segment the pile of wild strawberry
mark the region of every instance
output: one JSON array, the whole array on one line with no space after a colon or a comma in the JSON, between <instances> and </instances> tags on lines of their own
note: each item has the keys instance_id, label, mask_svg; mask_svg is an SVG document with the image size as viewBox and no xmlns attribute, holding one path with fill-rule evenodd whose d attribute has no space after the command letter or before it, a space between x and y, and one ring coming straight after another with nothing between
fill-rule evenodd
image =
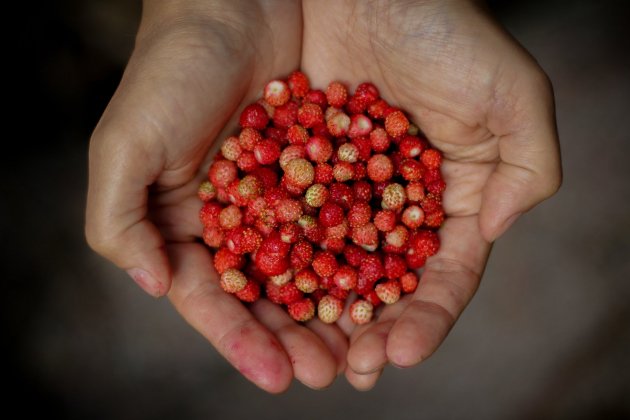
<instances>
[{"instance_id":1,"label":"pile of wild strawberry","mask_svg":"<svg viewBox=\"0 0 630 420\"><path fill-rule=\"evenodd\" d=\"M395 303L403 293L412 293L418 285L416 270L424 265L426 258L436 253L440 245L436 231L445 219L440 197L446 186L440 174L441 154L430 146L402 111L385 103L374 84L362 82L351 96L343 84L333 81L325 91L311 89L306 75L296 70L285 80L273 80L266 85L263 99L246 107L240 116L241 133L226 139L208 172L209 181L204 181L199 188L199 196L205 203L200 212L204 242L214 250L214 266L220 275L222 288L245 302L255 302L263 292L270 301L286 306L290 315L298 321L307 321L317 315L325 323L335 322L342 315L347 297L355 291L357 298L349 307L350 317L357 324L369 322L377 305Z\"/></svg>"}]
</instances>

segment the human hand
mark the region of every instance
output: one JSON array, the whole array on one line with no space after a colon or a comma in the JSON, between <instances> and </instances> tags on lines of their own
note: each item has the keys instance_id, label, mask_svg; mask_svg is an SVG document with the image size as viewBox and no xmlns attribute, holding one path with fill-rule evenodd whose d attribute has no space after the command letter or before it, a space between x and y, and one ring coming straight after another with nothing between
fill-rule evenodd
<instances>
[{"instance_id":1,"label":"human hand","mask_svg":"<svg viewBox=\"0 0 630 420\"><path fill-rule=\"evenodd\" d=\"M428 259L417 291L394 305L386 307L375 322L354 328L347 318L338 323L351 338L346 377L357 389L370 389L388 362L400 367L412 366L429 357L441 343L477 289L488 258L491 244L523 213L554 193L562 180L552 92L548 79L533 59L473 1L368 1L304 0L303 5L304 21L302 67L316 87L324 87L329 80L339 80L350 85L363 81L373 82L386 100L407 111L434 146L443 151L445 160L441 169L447 185L443 205L448 218L440 230L441 248L436 255Z\"/></svg>"},{"instance_id":2,"label":"human hand","mask_svg":"<svg viewBox=\"0 0 630 420\"><path fill-rule=\"evenodd\" d=\"M90 150L90 175L87 209L86 234L89 244L98 252L128 272L150 294L157 297L167 294L183 317L216 347L221 354L252 382L271 393L285 390L293 377L312 387L326 387L344 367L348 341L339 329L314 320L305 327L297 324L280 308L265 300L255 303L249 310L233 297L222 291L208 249L196 241L202 230L198 215L201 204L196 194L197 187L206 174L211 157L227 134L234 131L239 110L256 98L265 82L299 67L301 31L301 8L298 2L274 1L212 2L197 0L167 2L146 0L134 52L121 82L93 135Z\"/></svg>"}]
</instances>

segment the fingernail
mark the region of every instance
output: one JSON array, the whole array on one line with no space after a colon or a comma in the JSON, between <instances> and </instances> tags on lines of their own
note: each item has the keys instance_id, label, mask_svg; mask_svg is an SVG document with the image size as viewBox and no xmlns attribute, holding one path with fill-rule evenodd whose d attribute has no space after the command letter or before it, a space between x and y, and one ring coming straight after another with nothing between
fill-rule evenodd
<instances>
[{"instance_id":1,"label":"fingernail","mask_svg":"<svg viewBox=\"0 0 630 420\"><path fill-rule=\"evenodd\" d=\"M126 271L129 275L145 292L154 297L160 297L162 289L162 284L158 281L146 271L142 269L138 268L133 268Z\"/></svg>"}]
</instances>

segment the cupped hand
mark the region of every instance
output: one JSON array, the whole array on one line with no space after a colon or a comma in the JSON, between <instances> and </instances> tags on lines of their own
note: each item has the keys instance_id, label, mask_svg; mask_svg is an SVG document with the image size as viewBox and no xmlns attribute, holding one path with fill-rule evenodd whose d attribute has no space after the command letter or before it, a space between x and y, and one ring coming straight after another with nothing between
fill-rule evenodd
<instances>
[{"instance_id":1,"label":"cupped hand","mask_svg":"<svg viewBox=\"0 0 630 420\"><path fill-rule=\"evenodd\" d=\"M298 2L274 1L212 2L197 0L166 2L147 0L144 5L143 16L134 51L118 88L94 132L90 149L90 175L87 209L86 234L89 244L98 252L125 270L150 294L157 297L167 294L183 317L211 342L243 375L268 392L278 392L287 388L294 377L311 387L328 386L345 366L347 339L339 330L314 320L305 327L297 324L281 309L266 301L257 302L249 310L236 299L222 291L207 248L197 241L202 229L198 217L201 204L196 195L198 185L207 173L209 160L225 136L235 130L239 111L258 97L265 82L298 68L301 45L301 8Z\"/></svg>"},{"instance_id":2,"label":"cupped hand","mask_svg":"<svg viewBox=\"0 0 630 420\"><path fill-rule=\"evenodd\" d=\"M510 226L518 216L554 193L560 185L561 171L552 92L548 80L535 61L473 1L368 1L304 0L303 5L304 27L302 66L316 87L324 88L329 80L339 80L353 86L363 81L373 81L387 101L407 111L432 144L444 153L443 173L447 186L443 205L448 218L440 231L442 245L438 254L428 259L416 293L385 309L374 322L354 329L346 320L339 323L350 337L347 378L357 389L370 389L387 363L402 367L412 366L429 357L441 343L477 289L489 255L490 244Z\"/></svg>"}]
</instances>

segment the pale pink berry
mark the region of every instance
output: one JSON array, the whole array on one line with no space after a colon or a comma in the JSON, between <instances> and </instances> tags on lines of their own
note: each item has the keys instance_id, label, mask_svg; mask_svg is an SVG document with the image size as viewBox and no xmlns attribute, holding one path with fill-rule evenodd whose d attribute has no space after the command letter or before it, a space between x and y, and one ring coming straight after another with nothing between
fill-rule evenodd
<instances>
[{"instance_id":1,"label":"pale pink berry","mask_svg":"<svg viewBox=\"0 0 630 420\"><path fill-rule=\"evenodd\" d=\"M305 196L305 200L308 205L316 208L320 207L325 203L329 196L328 189L322 184L314 184L309 187L306 191Z\"/></svg>"},{"instance_id":2,"label":"pale pink berry","mask_svg":"<svg viewBox=\"0 0 630 420\"><path fill-rule=\"evenodd\" d=\"M234 136L229 136L224 142L221 148L221 152L224 157L228 160L232 161L236 161L242 152L242 147L241 149L239 138Z\"/></svg>"},{"instance_id":3,"label":"pale pink berry","mask_svg":"<svg viewBox=\"0 0 630 420\"><path fill-rule=\"evenodd\" d=\"M391 304L395 303L400 299L400 295L401 291L400 284L395 280L389 280L382 283L376 285L375 290L377 295L380 300L386 304Z\"/></svg>"},{"instance_id":4,"label":"pale pink berry","mask_svg":"<svg viewBox=\"0 0 630 420\"><path fill-rule=\"evenodd\" d=\"M334 323L340 318L343 311L343 302L339 299L331 295L326 295L319 302L317 311L319 319L325 323L330 324Z\"/></svg>"},{"instance_id":5,"label":"pale pink berry","mask_svg":"<svg viewBox=\"0 0 630 420\"><path fill-rule=\"evenodd\" d=\"M315 173L313 165L305 159L301 158L296 158L288 162L285 166L285 176L288 182L300 188L305 188L313 184Z\"/></svg>"},{"instance_id":6,"label":"pale pink berry","mask_svg":"<svg viewBox=\"0 0 630 420\"><path fill-rule=\"evenodd\" d=\"M342 137L347 135L350 127L351 121L350 117L346 114L340 111L332 115L327 121L327 126L328 130L333 137Z\"/></svg>"},{"instance_id":7,"label":"pale pink berry","mask_svg":"<svg viewBox=\"0 0 630 420\"><path fill-rule=\"evenodd\" d=\"M405 190L403 186L397 183L392 183L385 188L383 192L382 200L381 204L383 209L387 209L396 210L401 208L404 206L406 199L406 195Z\"/></svg>"},{"instance_id":8,"label":"pale pink berry","mask_svg":"<svg viewBox=\"0 0 630 420\"><path fill-rule=\"evenodd\" d=\"M220 282L222 288L228 293L235 293L245 288L247 283L247 279L245 275L240 271L233 268L229 268L224 271L221 275Z\"/></svg>"},{"instance_id":9,"label":"pale pink berry","mask_svg":"<svg viewBox=\"0 0 630 420\"><path fill-rule=\"evenodd\" d=\"M415 229L421 226L424 221L425 217L424 212L420 206L416 205L411 205L405 209L402 215L402 221L405 225L411 229Z\"/></svg>"},{"instance_id":10,"label":"pale pink berry","mask_svg":"<svg viewBox=\"0 0 630 420\"><path fill-rule=\"evenodd\" d=\"M363 136L367 136L372 131L373 125L371 120L366 116L362 114L358 114L353 116L351 120L350 127L348 130L348 137L353 138Z\"/></svg>"},{"instance_id":11,"label":"pale pink berry","mask_svg":"<svg viewBox=\"0 0 630 420\"><path fill-rule=\"evenodd\" d=\"M344 143L338 148L337 153L338 158L340 161L354 163L358 161L359 155L359 151L356 145L352 143Z\"/></svg>"},{"instance_id":12,"label":"pale pink berry","mask_svg":"<svg viewBox=\"0 0 630 420\"><path fill-rule=\"evenodd\" d=\"M372 320L374 307L373 304L366 300L361 299L356 301L350 306L349 311L350 317L354 324L361 325L368 323Z\"/></svg>"}]
</instances>

